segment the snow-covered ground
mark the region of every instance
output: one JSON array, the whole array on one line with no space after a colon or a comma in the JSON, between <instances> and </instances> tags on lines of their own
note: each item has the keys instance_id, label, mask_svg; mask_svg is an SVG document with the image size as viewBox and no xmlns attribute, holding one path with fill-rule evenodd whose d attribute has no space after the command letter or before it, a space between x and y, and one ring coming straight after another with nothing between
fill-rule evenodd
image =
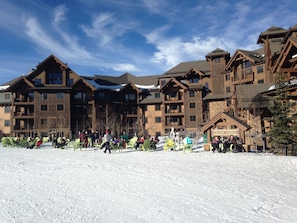
<instances>
[{"instance_id":1,"label":"snow-covered ground","mask_svg":"<svg viewBox=\"0 0 297 223\"><path fill-rule=\"evenodd\" d=\"M130 150L125 150L121 153L109 154L104 154L102 150L87 149L82 151L63 150L44 145L39 149L11 148L3 148L0 144L0 222L28 222L32 223L57 222L93 222L115 223L120 222L196 222L237 222L264 222L279 223L297 222L297 157L287 157L268 154L242 153L220 153L204 152L186 153L174 151L161 151L149 152Z\"/></svg>"}]
</instances>

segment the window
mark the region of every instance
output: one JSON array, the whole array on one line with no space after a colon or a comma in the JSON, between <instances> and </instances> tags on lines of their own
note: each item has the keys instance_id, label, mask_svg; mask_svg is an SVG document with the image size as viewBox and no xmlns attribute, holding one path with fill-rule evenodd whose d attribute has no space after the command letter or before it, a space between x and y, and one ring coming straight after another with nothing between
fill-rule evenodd
<instances>
[{"instance_id":1,"label":"window","mask_svg":"<svg viewBox=\"0 0 297 223\"><path fill-rule=\"evenodd\" d=\"M67 79L67 86L71 86L73 83L73 79Z\"/></svg>"},{"instance_id":2,"label":"window","mask_svg":"<svg viewBox=\"0 0 297 223\"><path fill-rule=\"evenodd\" d=\"M60 92L58 92L57 95L57 99L64 99L64 93Z\"/></svg>"},{"instance_id":3,"label":"window","mask_svg":"<svg viewBox=\"0 0 297 223\"><path fill-rule=\"evenodd\" d=\"M62 79L62 73L48 73L46 77L47 84L62 84L63 80Z\"/></svg>"},{"instance_id":4,"label":"window","mask_svg":"<svg viewBox=\"0 0 297 223\"><path fill-rule=\"evenodd\" d=\"M193 90L189 91L189 97L195 97L195 91L191 91Z\"/></svg>"},{"instance_id":5,"label":"window","mask_svg":"<svg viewBox=\"0 0 297 223\"><path fill-rule=\"evenodd\" d=\"M125 101L127 102L131 101L135 101L136 99L136 97L134 93L132 94L125 94Z\"/></svg>"},{"instance_id":6,"label":"window","mask_svg":"<svg viewBox=\"0 0 297 223\"><path fill-rule=\"evenodd\" d=\"M226 93L230 93L231 91L231 89L229 85L227 88L226 86Z\"/></svg>"},{"instance_id":7,"label":"window","mask_svg":"<svg viewBox=\"0 0 297 223\"><path fill-rule=\"evenodd\" d=\"M155 93L155 98L160 98L160 93Z\"/></svg>"},{"instance_id":8,"label":"window","mask_svg":"<svg viewBox=\"0 0 297 223\"><path fill-rule=\"evenodd\" d=\"M64 110L64 108L63 104L58 104L57 106L57 110L60 111Z\"/></svg>"},{"instance_id":9,"label":"window","mask_svg":"<svg viewBox=\"0 0 297 223\"><path fill-rule=\"evenodd\" d=\"M41 111L47 111L47 105L41 105Z\"/></svg>"},{"instance_id":10,"label":"window","mask_svg":"<svg viewBox=\"0 0 297 223\"><path fill-rule=\"evenodd\" d=\"M264 83L264 80L262 79L260 80L258 80L258 84L260 84Z\"/></svg>"},{"instance_id":11,"label":"window","mask_svg":"<svg viewBox=\"0 0 297 223\"><path fill-rule=\"evenodd\" d=\"M41 119L41 125L43 126L47 126L47 119Z\"/></svg>"},{"instance_id":12,"label":"window","mask_svg":"<svg viewBox=\"0 0 297 223\"><path fill-rule=\"evenodd\" d=\"M155 107L155 111L160 111L161 109L161 105L160 104L156 104Z\"/></svg>"},{"instance_id":13,"label":"window","mask_svg":"<svg viewBox=\"0 0 297 223\"><path fill-rule=\"evenodd\" d=\"M43 93L41 93L41 99L47 99L48 98L48 94L45 92Z\"/></svg>"},{"instance_id":14,"label":"window","mask_svg":"<svg viewBox=\"0 0 297 223\"><path fill-rule=\"evenodd\" d=\"M193 78L189 79L189 83L198 83L199 82L199 78L197 77L195 78Z\"/></svg>"},{"instance_id":15,"label":"window","mask_svg":"<svg viewBox=\"0 0 297 223\"><path fill-rule=\"evenodd\" d=\"M167 80L161 80L161 86L165 85L166 81Z\"/></svg>"},{"instance_id":16,"label":"window","mask_svg":"<svg viewBox=\"0 0 297 223\"><path fill-rule=\"evenodd\" d=\"M190 103L190 108L195 108L195 103Z\"/></svg>"},{"instance_id":17,"label":"window","mask_svg":"<svg viewBox=\"0 0 297 223\"><path fill-rule=\"evenodd\" d=\"M259 66L257 66L257 73L263 73L263 65Z\"/></svg>"},{"instance_id":18,"label":"window","mask_svg":"<svg viewBox=\"0 0 297 223\"><path fill-rule=\"evenodd\" d=\"M11 107L9 106L5 106L4 111L6 113L10 113L11 109Z\"/></svg>"},{"instance_id":19,"label":"window","mask_svg":"<svg viewBox=\"0 0 297 223\"><path fill-rule=\"evenodd\" d=\"M4 95L5 99L10 99L10 94L6 94Z\"/></svg>"},{"instance_id":20,"label":"window","mask_svg":"<svg viewBox=\"0 0 297 223\"><path fill-rule=\"evenodd\" d=\"M42 84L41 79L35 79L34 84L35 82L35 86L42 86Z\"/></svg>"},{"instance_id":21,"label":"window","mask_svg":"<svg viewBox=\"0 0 297 223\"><path fill-rule=\"evenodd\" d=\"M214 58L213 61L215 63L220 63L221 61L221 57L216 57L218 58Z\"/></svg>"},{"instance_id":22,"label":"window","mask_svg":"<svg viewBox=\"0 0 297 223\"><path fill-rule=\"evenodd\" d=\"M190 116L190 121L196 121L196 116Z\"/></svg>"},{"instance_id":23,"label":"window","mask_svg":"<svg viewBox=\"0 0 297 223\"><path fill-rule=\"evenodd\" d=\"M10 125L10 120L4 120L4 125L5 127L9 127Z\"/></svg>"},{"instance_id":24,"label":"window","mask_svg":"<svg viewBox=\"0 0 297 223\"><path fill-rule=\"evenodd\" d=\"M171 92L170 93L170 97L172 98L176 98L177 96L177 92L175 91Z\"/></svg>"},{"instance_id":25,"label":"window","mask_svg":"<svg viewBox=\"0 0 297 223\"><path fill-rule=\"evenodd\" d=\"M228 81L230 80L230 73L225 75L225 80Z\"/></svg>"},{"instance_id":26,"label":"window","mask_svg":"<svg viewBox=\"0 0 297 223\"><path fill-rule=\"evenodd\" d=\"M99 98L105 98L106 95L105 92L99 92L98 95Z\"/></svg>"},{"instance_id":27,"label":"window","mask_svg":"<svg viewBox=\"0 0 297 223\"><path fill-rule=\"evenodd\" d=\"M174 123L178 122L178 118L176 117L171 117L170 120L170 122L174 122Z\"/></svg>"},{"instance_id":28,"label":"window","mask_svg":"<svg viewBox=\"0 0 297 223\"><path fill-rule=\"evenodd\" d=\"M80 100L84 102L86 101L86 93L80 92L75 92L74 95L74 99L76 100Z\"/></svg>"},{"instance_id":29,"label":"window","mask_svg":"<svg viewBox=\"0 0 297 223\"><path fill-rule=\"evenodd\" d=\"M177 110L177 105L175 104L170 104L169 109L172 110Z\"/></svg>"},{"instance_id":30,"label":"window","mask_svg":"<svg viewBox=\"0 0 297 223\"><path fill-rule=\"evenodd\" d=\"M161 123L161 117L155 117L155 123Z\"/></svg>"}]
</instances>

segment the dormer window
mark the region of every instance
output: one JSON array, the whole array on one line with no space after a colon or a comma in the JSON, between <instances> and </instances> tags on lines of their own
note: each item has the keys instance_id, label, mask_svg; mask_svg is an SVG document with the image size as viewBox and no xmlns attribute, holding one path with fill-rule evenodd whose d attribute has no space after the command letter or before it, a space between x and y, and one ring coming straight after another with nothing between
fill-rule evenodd
<instances>
[{"instance_id":1,"label":"dormer window","mask_svg":"<svg viewBox=\"0 0 297 223\"><path fill-rule=\"evenodd\" d=\"M221 57L217 57L213 59L213 62L216 63L221 63Z\"/></svg>"},{"instance_id":2,"label":"dormer window","mask_svg":"<svg viewBox=\"0 0 297 223\"><path fill-rule=\"evenodd\" d=\"M189 79L189 83L198 83L199 81L199 77L197 77Z\"/></svg>"},{"instance_id":3,"label":"dormer window","mask_svg":"<svg viewBox=\"0 0 297 223\"><path fill-rule=\"evenodd\" d=\"M49 84L62 84L63 82L62 73L47 73L46 79L46 83Z\"/></svg>"}]
</instances>

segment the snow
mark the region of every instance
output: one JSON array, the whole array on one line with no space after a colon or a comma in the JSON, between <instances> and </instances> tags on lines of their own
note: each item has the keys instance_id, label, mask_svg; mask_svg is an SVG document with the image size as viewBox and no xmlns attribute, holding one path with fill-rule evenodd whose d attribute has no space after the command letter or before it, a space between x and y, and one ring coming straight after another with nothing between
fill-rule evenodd
<instances>
[{"instance_id":1,"label":"snow","mask_svg":"<svg viewBox=\"0 0 297 223\"><path fill-rule=\"evenodd\" d=\"M177 151L146 151L124 150L116 153L106 154L101 150L90 148L74 151L70 148L62 150L53 148L48 144L38 149L12 148L0 146L0 215L1 223L12 222L105 222L220 222L274 222L296 222L297 216L297 180L296 176L297 162L297 157L287 157L261 153L216 153L205 151L201 152L185 153Z\"/></svg>"}]
</instances>

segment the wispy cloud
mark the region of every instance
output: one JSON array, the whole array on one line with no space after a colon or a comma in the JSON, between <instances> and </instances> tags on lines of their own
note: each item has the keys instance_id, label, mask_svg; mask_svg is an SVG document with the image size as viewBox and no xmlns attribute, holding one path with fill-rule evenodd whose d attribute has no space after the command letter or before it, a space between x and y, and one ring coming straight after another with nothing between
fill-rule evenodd
<instances>
[{"instance_id":1,"label":"wispy cloud","mask_svg":"<svg viewBox=\"0 0 297 223\"><path fill-rule=\"evenodd\" d=\"M50 35L49 29L44 30L40 25L37 20L37 19L33 17L28 17L25 22L26 33L28 37L33 44L40 49L44 49L57 55L61 55L66 59L77 59L78 62L80 58L90 59L92 58L91 54L78 44L75 38L63 32L56 32L53 36L62 36L62 41L54 38Z\"/></svg>"},{"instance_id":2,"label":"wispy cloud","mask_svg":"<svg viewBox=\"0 0 297 223\"><path fill-rule=\"evenodd\" d=\"M118 64L113 68L115 71L126 72L126 71L131 72L136 72L140 71L139 68L138 69L135 65L126 63L124 64Z\"/></svg>"},{"instance_id":3,"label":"wispy cloud","mask_svg":"<svg viewBox=\"0 0 297 223\"><path fill-rule=\"evenodd\" d=\"M199 60L204 59L206 54L210 52L219 47L225 50L227 50L233 47L232 41L227 39L214 37L210 36L204 39L198 36L193 36L186 39L177 36L173 38L169 37L166 37L165 32L168 27L163 27L147 34L146 37L149 43L156 45L157 51L153 55L151 59L152 62L158 64L166 64L168 68L174 66L177 64L184 61L195 60Z\"/></svg>"},{"instance_id":4,"label":"wispy cloud","mask_svg":"<svg viewBox=\"0 0 297 223\"><path fill-rule=\"evenodd\" d=\"M53 26L57 26L63 21L65 21L65 14L68 10L66 6L65 5L61 5L54 8L53 13L53 17L52 22Z\"/></svg>"}]
</instances>

